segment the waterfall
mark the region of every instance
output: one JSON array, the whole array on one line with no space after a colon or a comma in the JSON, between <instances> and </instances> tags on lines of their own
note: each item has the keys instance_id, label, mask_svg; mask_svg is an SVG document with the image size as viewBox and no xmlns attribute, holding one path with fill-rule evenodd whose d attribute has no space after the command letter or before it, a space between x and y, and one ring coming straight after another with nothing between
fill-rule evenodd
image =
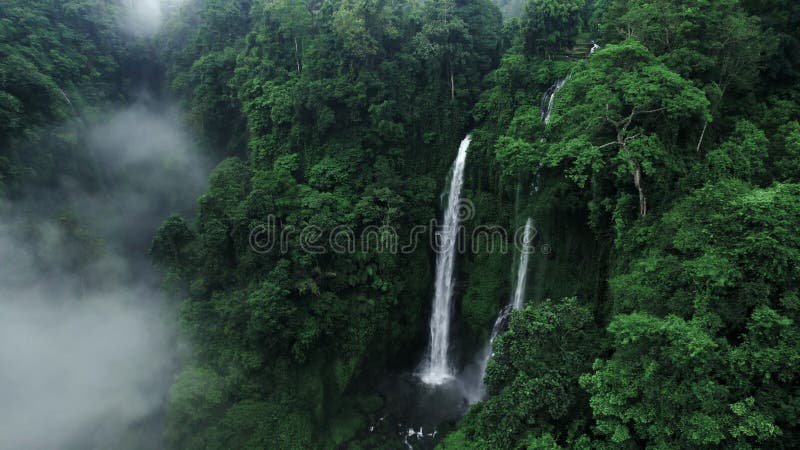
<instances>
[{"instance_id":1,"label":"waterfall","mask_svg":"<svg viewBox=\"0 0 800 450\"><path fill-rule=\"evenodd\" d=\"M59 90L63 98L67 104L71 107L73 106L71 100L63 89L59 88Z\"/></svg>"},{"instance_id":2,"label":"waterfall","mask_svg":"<svg viewBox=\"0 0 800 450\"><path fill-rule=\"evenodd\" d=\"M527 270L529 258L529 252L530 244L533 238L533 220L528 218L525 225L523 239L523 247L520 254L520 258L517 276L516 286L512 303L513 309L517 310L522 308L524 305L524 298L527 274Z\"/></svg>"},{"instance_id":3,"label":"waterfall","mask_svg":"<svg viewBox=\"0 0 800 450\"><path fill-rule=\"evenodd\" d=\"M499 314L494 324L490 339L477 358L478 374L477 380L473 381L465 390L468 402L472 404L481 400L486 396L483 382L488 362L492 354L492 346L497 336L503 333L508 325L508 320L512 310L521 309L524 305L524 299L530 250L530 244L534 236L533 220L528 218L525 225L518 269L514 294L509 304ZM569 74L556 82L543 94L541 105L541 114L542 120L546 125L549 121L556 92L569 80ZM539 192L539 174L542 164L540 163L536 171L533 187L535 192ZM593 43L593 47L600 47Z\"/></svg>"},{"instance_id":4,"label":"waterfall","mask_svg":"<svg viewBox=\"0 0 800 450\"><path fill-rule=\"evenodd\" d=\"M497 337L503 333L507 328L509 319L513 306L509 304L501 310L493 326L492 332L489 340L477 356L476 360L477 368L477 378L471 380L464 390L466 399L469 404L474 404L482 400L486 397L486 393L484 381L489 360L493 354L492 352L493 344Z\"/></svg>"},{"instance_id":5,"label":"waterfall","mask_svg":"<svg viewBox=\"0 0 800 450\"><path fill-rule=\"evenodd\" d=\"M591 55L595 53L600 47L593 39L591 42L592 43L592 47L590 48L589 55Z\"/></svg>"},{"instance_id":6,"label":"waterfall","mask_svg":"<svg viewBox=\"0 0 800 450\"><path fill-rule=\"evenodd\" d=\"M563 78L558 80L546 90L542 97L540 108L541 119L546 126L550 120L556 94L570 78L570 74L568 74ZM534 192L538 192L540 188L540 171L543 166L542 162L539 163L534 176L533 188ZM592 41L593 47L589 54L594 52L595 49L600 47ZM546 138L541 138L541 142L546 142Z\"/></svg>"},{"instance_id":7,"label":"waterfall","mask_svg":"<svg viewBox=\"0 0 800 450\"><path fill-rule=\"evenodd\" d=\"M553 107L555 96L558 90L560 90L569 79L569 74L567 76L557 81L543 94L541 106L541 115L542 119L545 124L549 123Z\"/></svg>"},{"instance_id":8,"label":"waterfall","mask_svg":"<svg viewBox=\"0 0 800 450\"><path fill-rule=\"evenodd\" d=\"M450 380L454 375L454 370L449 361L449 336L452 307L453 291L455 280L455 261L457 250L457 242L459 227L459 213L460 199L464 176L464 172L467 150L470 144L469 134L461 143L455 160L452 167L448 201L444 215L442 230L438 233L439 243L436 268L435 291L430 322L430 340L429 347L420 377L425 384L438 385Z\"/></svg>"},{"instance_id":9,"label":"waterfall","mask_svg":"<svg viewBox=\"0 0 800 450\"><path fill-rule=\"evenodd\" d=\"M497 337L504 333L508 326L508 322L512 311L521 309L524 305L524 297L530 250L530 245L534 237L533 219L528 218L524 227L523 238L515 289L509 304L503 308L495 321L489 341L479 354L477 359L478 371L477 384L466 389L466 396L469 403L474 404L486 397L484 382L485 375L489 360L492 355L492 346Z\"/></svg>"}]
</instances>

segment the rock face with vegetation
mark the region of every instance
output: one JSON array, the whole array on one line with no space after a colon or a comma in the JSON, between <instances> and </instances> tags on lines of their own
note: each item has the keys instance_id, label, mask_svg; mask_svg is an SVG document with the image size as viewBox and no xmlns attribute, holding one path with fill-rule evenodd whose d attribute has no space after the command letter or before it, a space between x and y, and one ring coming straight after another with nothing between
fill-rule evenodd
<instances>
[{"instance_id":1,"label":"rock face with vegetation","mask_svg":"<svg viewBox=\"0 0 800 450\"><path fill-rule=\"evenodd\" d=\"M515 291L519 259L514 251L498 252L531 217L536 229L523 288L525 307L511 313L507 329L494 340L484 379L486 395L457 420L444 420L428 446L440 448L795 448L800 432L800 4L786 0L637 1L627 0L188 0L161 3L157 29L131 19L133 2L110 0L8 0L0 4L0 196L1 224L46 220L71 245L50 261L40 234L23 232L20 241L36 246L37 274L66 273L76 282L75 306L98 287L114 282L94 276L104 254L145 254L156 268L163 321L175 332L166 342L171 360L159 405L123 428L132 447L188 449L271 448L407 448L405 443L376 425L392 401L379 388L389 374L416 370L428 343L436 258L430 221L441 216L450 167L463 136L471 134L461 197L471 201L455 266L451 337L453 366L461 370L486 346L497 317ZM78 188L94 197L118 185L135 186L140 173L96 159L96 125L111 110L144 98L173 103L176 118L192 137L190 156L213 164L194 206L180 203L187 180L171 158L158 159L159 191L146 201L159 205L157 220L140 225L147 239L136 241L118 228L97 230L74 195L50 194ZM350 249L325 240L343 230L365 239ZM59 206L55 214L29 207L44 195ZM106 442L61 441L63 447L114 448ZM387 252L396 236L401 247L414 235L419 245ZM164 140L153 153L170 155L176 140ZM504 228L511 233L475 235L488 227ZM259 236L282 237L269 247Z\"/></svg>"}]
</instances>

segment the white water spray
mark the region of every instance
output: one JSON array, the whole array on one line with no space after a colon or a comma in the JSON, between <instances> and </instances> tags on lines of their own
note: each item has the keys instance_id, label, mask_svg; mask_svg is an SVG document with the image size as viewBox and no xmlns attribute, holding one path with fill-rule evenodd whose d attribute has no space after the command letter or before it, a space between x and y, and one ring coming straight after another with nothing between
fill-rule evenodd
<instances>
[{"instance_id":1,"label":"white water spray","mask_svg":"<svg viewBox=\"0 0 800 450\"><path fill-rule=\"evenodd\" d=\"M457 250L457 242L459 227L459 211L461 192L463 186L465 162L468 148L470 144L469 134L461 143L456 159L453 164L447 205L443 220L443 226L439 235L439 244L436 269L435 292L430 323L430 344L420 377L424 383L432 385L440 385L454 377L454 370L449 359L449 338L453 293L455 281L455 261Z\"/></svg>"}]
</instances>

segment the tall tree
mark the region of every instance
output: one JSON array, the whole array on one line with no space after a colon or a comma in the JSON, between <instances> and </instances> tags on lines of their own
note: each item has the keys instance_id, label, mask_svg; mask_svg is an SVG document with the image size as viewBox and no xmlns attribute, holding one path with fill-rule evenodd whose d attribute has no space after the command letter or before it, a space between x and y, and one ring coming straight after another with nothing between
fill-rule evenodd
<instances>
[{"instance_id":1,"label":"tall tree","mask_svg":"<svg viewBox=\"0 0 800 450\"><path fill-rule=\"evenodd\" d=\"M670 154L665 147L679 128L695 125L690 119L707 119L709 103L702 91L669 69L636 40L629 39L620 44L607 46L574 71L565 86L557 95L553 115L552 128L555 141L550 147L547 159L551 165L566 163L568 174L582 186L590 179L597 183L612 173L628 173L639 196L639 215L646 216L648 209L648 199L645 176L670 163Z\"/></svg>"}]
</instances>

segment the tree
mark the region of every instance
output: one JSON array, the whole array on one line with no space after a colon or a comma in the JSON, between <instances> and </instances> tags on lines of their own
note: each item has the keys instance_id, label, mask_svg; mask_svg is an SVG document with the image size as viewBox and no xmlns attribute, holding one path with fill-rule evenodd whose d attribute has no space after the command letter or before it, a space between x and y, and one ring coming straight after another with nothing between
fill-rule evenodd
<instances>
[{"instance_id":1,"label":"tree","mask_svg":"<svg viewBox=\"0 0 800 450\"><path fill-rule=\"evenodd\" d=\"M549 59L570 48L575 44L575 38L578 32L581 21L581 13L585 4L585 0L530 0L525 4L522 16L522 28L524 35L524 45L526 53L543 56Z\"/></svg>"},{"instance_id":2,"label":"tree","mask_svg":"<svg viewBox=\"0 0 800 450\"><path fill-rule=\"evenodd\" d=\"M149 251L150 255L156 263L165 269L175 269L182 272L191 265L187 258L186 246L194 240L195 236L189 228L183 218L173 215L166 219L156 232Z\"/></svg>"},{"instance_id":3,"label":"tree","mask_svg":"<svg viewBox=\"0 0 800 450\"><path fill-rule=\"evenodd\" d=\"M456 99L456 77L460 75L471 82L481 82L472 76L476 68L480 71L493 68L494 62L492 57L488 62L483 60L497 50L501 17L495 6L485 0L461 3L454 0L431 0L423 5L423 27L414 38L417 54L428 64L435 64L445 74L449 86L451 101Z\"/></svg>"},{"instance_id":4,"label":"tree","mask_svg":"<svg viewBox=\"0 0 800 450\"><path fill-rule=\"evenodd\" d=\"M790 122L780 128L778 136L776 148L772 150L770 155L776 170L775 179L782 181L789 181L796 182L800 181L800 140L800 123L796 122Z\"/></svg>"},{"instance_id":5,"label":"tree","mask_svg":"<svg viewBox=\"0 0 800 450\"><path fill-rule=\"evenodd\" d=\"M720 445L726 438L727 427L733 415L727 402L728 388L718 380L725 372L725 353L718 350L720 345L699 326L676 317L659 318L639 313L617 316L607 328L614 337L614 355L609 359L595 362L592 374L581 377L581 384L592 396L590 402L597 423L596 430L599 435L607 438L613 445L626 446L641 442L656 447L694 448Z\"/></svg>"},{"instance_id":6,"label":"tree","mask_svg":"<svg viewBox=\"0 0 800 450\"><path fill-rule=\"evenodd\" d=\"M254 13L263 16L266 22L270 23L274 28L278 46L283 54L291 54L297 73L301 72L303 65L303 56L306 40L311 37L312 29L315 25L315 18L322 3L318 0L295 1L291 0L261 0L254 5Z\"/></svg>"},{"instance_id":7,"label":"tree","mask_svg":"<svg viewBox=\"0 0 800 450\"><path fill-rule=\"evenodd\" d=\"M764 133L753 124L744 120L737 123L735 131L719 148L709 152L706 158L708 165L707 181L711 182L724 178L733 177L753 182L763 181L766 177L765 163L768 159L768 152L769 142Z\"/></svg>"},{"instance_id":8,"label":"tree","mask_svg":"<svg viewBox=\"0 0 800 450\"><path fill-rule=\"evenodd\" d=\"M578 376L589 370L593 357L602 351L596 344L600 334L595 327L592 313L574 297L555 302L550 300L535 306L530 306L512 316L509 330L495 342L485 381L487 389L494 397L475 406L460 423L459 433L447 437L443 448L458 448L462 441L470 442L468 448L515 448L536 441L533 436L550 435L548 439L542 438L542 442L561 443L573 442L583 432L588 431L580 419L588 407L578 385Z\"/></svg>"},{"instance_id":9,"label":"tree","mask_svg":"<svg viewBox=\"0 0 800 450\"><path fill-rule=\"evenodd\" d=\"M622 171L629 173L639 197L639 215L644 217L648 210L645 176L654 172L658 166L668 164L667 136L686 124L680 121L695 117L708 118L708 101L701 91L662 64L640 42L630 39L620 44L607 46L575 70L556 98L552 136L554 141L547 156L548 162L554 166L567 163L567 172L581 187L591 178L597 181L604 176L604 170L627 166Z\"/></svg>"},{"instance_id":10,"label":"tree","mask_svg":"<svg viewBox=\"0 0 800 450\"><path fill-rule=\"evenodd\" d=\"M340 3L339 7L333 16L333 30L336 36L340 38L347 52L355 59L364 61L378 52L379 41L373 37L371 31L376 29L378 22L374 16L383 12L380 4L374 4L369 2L352 0L345 0Z\"/></svg>"},{"instance_id":11,"label":"tree","mask_svg":"<svg viewBox=\"0 0 800 450\"><path fill-rule=\"evenodd\" d=\"M116 26L120 20L117 7L106 0L74 0L62 2L9 0L0 4L0 111L0 173L5 194L12 198L21 195L29 184L52 185L60 178L72 176L76 179L86 179L86 149L77 143L83 115L92 113L109 101L124 96L117 89L128 75L122 62L126 58L130 44L122 39L122 31Z\"/></svg>"},{"instance_id":12,"label":"tree","mask_svg":"<svg viewBox=\"0 0 800 450\"><path fill-rule=\"evenodd\" d=\"M426 60L439 61L443 64L449 81L451 100L455 100L455 73L456 67L460 67L464 52L463 43L469 39L467 27L463 19L456 14L456 5L454 0L434 0L425 4L426 22L423 26L422 31L416 36L417 50L421 57Z\"/></svg>"},{"instance_id":13,"label":"tree","mask_svg":"<svg viewBox=\"0 0 800 450\"><path fill-rule=\"evenodd\" d=\"M605 40L611 41L633 37L641 42L670 69L687 79L698 81L697 86L707 92L710 102L710 118L703 120L703 129L696 147L700 151L712 118L717 118L721 108L736 108L742 105L725 104L731 90L738 93L730 99L740 102L739 96L752 89L767 54L771 52L776 42L762 30L758 18L749 15L741 6L739 0L727 0L711 2L696 0L682 2L660 1L631 1L616 0L610 2L602 12L601 30Z\"/></svg>"}]
</instances>

